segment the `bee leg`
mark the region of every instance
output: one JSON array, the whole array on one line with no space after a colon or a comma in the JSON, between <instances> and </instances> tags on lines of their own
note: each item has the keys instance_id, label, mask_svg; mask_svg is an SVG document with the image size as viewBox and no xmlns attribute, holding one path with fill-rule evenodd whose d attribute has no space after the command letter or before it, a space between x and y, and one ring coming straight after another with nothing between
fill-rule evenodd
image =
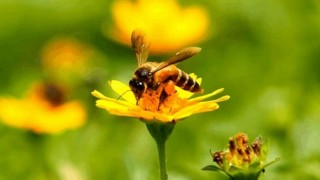
<instances>
[{"instance_id":1,"label":"bee leg","mask_svg":"<svg viewBox=\"0 0 320 180\"><path fill-rule=\"evenodd\" d=\"M167 97L175 93L176 92L175 87L175 85L173 81L169 81L166 83L159 84L160 88L159 86L157 90L158 91L160 95L159 98L159 102L158 111L160 107L160 106L165 100Z\"/></svg>"},{"instance_id":2,"label":"bee leg","mask_svg":"<svg viewBox=\"0 0 320 180\"><path fill-rule=\"evenodd\" d=\"M160 95L159 100L158 110L159 110L161 105L168 96L168 95L165 90L162 90Z\"/></svg>"},{"instance_id":3,"label":"bee leg","mask_svg":"<svg viewBox=\"0 0 320 180\"><path fill-rule=\"evenodd\" d=\"M175 87L175 83L174 82L170 80L170 82L169 80L164 88L164 91L168 94L166 95L170 95L176 92Z\"/></svg>"},{"instance_id":4,"label":"bee leg","mask_svg":"<svg viewBox=\"0 0 320 180\"><path fill-rule=\"evenodd\" d=\"M159 87L161 84L160 80L159 82L157 82L154 86L153 84L152 89L156 91Z\"/></svg>"}]
</instances>

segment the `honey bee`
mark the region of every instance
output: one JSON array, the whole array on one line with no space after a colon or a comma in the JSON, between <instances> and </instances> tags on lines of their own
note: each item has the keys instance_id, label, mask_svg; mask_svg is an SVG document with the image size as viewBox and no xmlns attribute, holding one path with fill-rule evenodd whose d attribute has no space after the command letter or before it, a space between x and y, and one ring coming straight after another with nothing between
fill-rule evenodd
<instances>
[{"instance_id":1,"label":"honey bee","mask_svg":"<svg viewBox=\"0 0 320 180\"><path fill-rule=\"evenodd\" d=\"M161 89L161 94L160 98L163 99L171 93L167 91L162 87L165 87L167 83L172 83L177 86L185 90L196 93L200 93L203 91L199 84L185 72L175 66L176 63L183 61L200 52L201 48L195 47L190 47L183 49L167 60L160 63L156 62L147 62L149 47L149 43L142 32L135 30L137 31L133 31L131 38L132 48L134 51L138 65L138 67L135 71L133 77L129 82L130 88L134 94L137 101L137 103L142 96L147 90L151 90L158 91L161 86L164 90Z\"/></svg>"}]
</instances>

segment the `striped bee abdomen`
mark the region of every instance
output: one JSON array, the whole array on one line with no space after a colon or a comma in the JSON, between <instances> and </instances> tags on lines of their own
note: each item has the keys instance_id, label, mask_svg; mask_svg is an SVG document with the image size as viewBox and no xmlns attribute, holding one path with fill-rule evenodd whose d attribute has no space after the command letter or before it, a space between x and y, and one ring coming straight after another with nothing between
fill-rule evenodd
<instances>
[{"instance_id":1,"label":"striped bee abdomen","mask_svg":"<svg viewBox=\"0 0 320 180\"><path fill-rule=\"evenodd\" d=\"M172 81L174 81L176 85L177 86L183 89L188 91L193 92L199 93L203 91L202 90L199 84L192 78L186 73L179 69L178 70L179 73L177 75L172 77Z\"/></svg>"}]
</instances>

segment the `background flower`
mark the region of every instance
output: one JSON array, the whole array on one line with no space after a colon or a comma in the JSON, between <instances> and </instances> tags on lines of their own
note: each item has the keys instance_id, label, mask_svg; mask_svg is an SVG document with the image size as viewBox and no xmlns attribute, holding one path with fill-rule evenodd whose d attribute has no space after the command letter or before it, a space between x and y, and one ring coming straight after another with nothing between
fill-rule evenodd
<instances>
[{"instance_id":1,"label":"background flower","mask_svg":"<svg viewBox=\"0 0 320 180\"><path fill-rule=\"evenodd\" d=\"M75 86L81 83L88 78L93 74L93 69L98 70L94 67L97 65L100 58L96 50L95 50L88 45L73 37L65 37L61 36L59 37L55 37L49 40L44 46L41 53L41 62L46 78L51 80L58 81L61 83L65 83L71 86Z\"/></svg>"},{"instance_id":2,"label":"background flower","mask_svg":"<svg viewBox=\"0 0 320 180\"><path fill-rule=\"evenodd\" d=\"M15 127L24 129L29 130L35 133L39 133L52 134L59 133L68 129L73 129L78 128L84 124L86 117L86 111L80 102L76 101L64 102L64 92L58 87L54 85L48 84L37 84L32 87L30 91L28 96L22 99L10 98L4 97L0 97L0 120L6 124Z\"/></svg>"},{"instance_id":3,"label":"background flower","mask_svg":"<svg viewBox=\"0 0 320 180\"><path fill-rule=\"evenodd\" d=\"M78 71L79 73L83 73L84 69L88 63L92 54L92 50L79 42L75 39L71 38L65 38L61 37L59 38L55 38L48 42L43 51L41 59L43 64L44 68L52 71L56 70L57 71Z\"/></svg>"},{"instance_id":4,"label":"background flower","mask_svg":"<svg viewBox=\"0 0 320 180\"><path fill-rule=\"evenodd\" d=\"M112 8L112 13L115 26L111 31L110 36L108 33L107 35L119 42L130 45L131 41L130 39L132 31L137 28L142 29L148 36L152 44L150 47L150 53L155 53L155 54L172 52L201 41L206 37L208 33L209 19L204 8L200 6L192 6L184 7L180 6L178 2L174 0L140 0L136 1L122 0L114 1Z\"/></svg>"},{"instance_id":5,"label":"background flower","mask_svg":"<svg viewBox=\"0 0 320 180\"><path fill-rule=\"evenodd\" d=\"M270 165L279 160L278 158L270 162L266 163L266 160L269 152L268 145L265 140L262 140L262 137L258 137L251 143L249 143L249 139L247 135L243 133L239 133L229 139L228 145L226 149L211 154L213 160L218 166L214 165L210 165L203 168L203 170L215 171L219 171L225 173L230 179L234 180L255 180L259 179L260 175L265 172L265 168Z\"/></svg>"}]
</instances>

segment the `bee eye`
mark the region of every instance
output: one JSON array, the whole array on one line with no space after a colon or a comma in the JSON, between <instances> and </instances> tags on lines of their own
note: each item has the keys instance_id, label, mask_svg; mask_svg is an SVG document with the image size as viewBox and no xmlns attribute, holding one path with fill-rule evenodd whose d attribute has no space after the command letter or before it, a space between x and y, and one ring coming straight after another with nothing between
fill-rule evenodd
<instances>
[{"instance_id":1,"label":"bee eye","mask_svg":"<svg viewBox=\"0 0 320 180\"><path fill-rule=\"evenodd\" d=\"M144 92L146 88L144 82L140 81L137 80L137 79L133 79L129 81L129 84L130 88L134 94L137 100L138 101Z\"/></svg>"},{"instance_id":2,"label":"bee eye","mask_svg":"<svg viewBox=\"0 0 320 180\"><path fill-rule=\"evenodd\" d=\"M129 81L129 85L133 91L139 91L140 89L140 91L145 89L144 83L140 81L133 79Z\"/></svg>"},{"instance_id":3,"label":"bee eye","mask_svg":"<svg viewBox=\"0 0 320 180\"><path fill-rule=\"evenodd\" d=\"M147 78L149 74L149 69L145 68L139 68L141 69L137 70L136 74L138 78L143 79L147 79Z\"/></svg>"}]
</instances>

